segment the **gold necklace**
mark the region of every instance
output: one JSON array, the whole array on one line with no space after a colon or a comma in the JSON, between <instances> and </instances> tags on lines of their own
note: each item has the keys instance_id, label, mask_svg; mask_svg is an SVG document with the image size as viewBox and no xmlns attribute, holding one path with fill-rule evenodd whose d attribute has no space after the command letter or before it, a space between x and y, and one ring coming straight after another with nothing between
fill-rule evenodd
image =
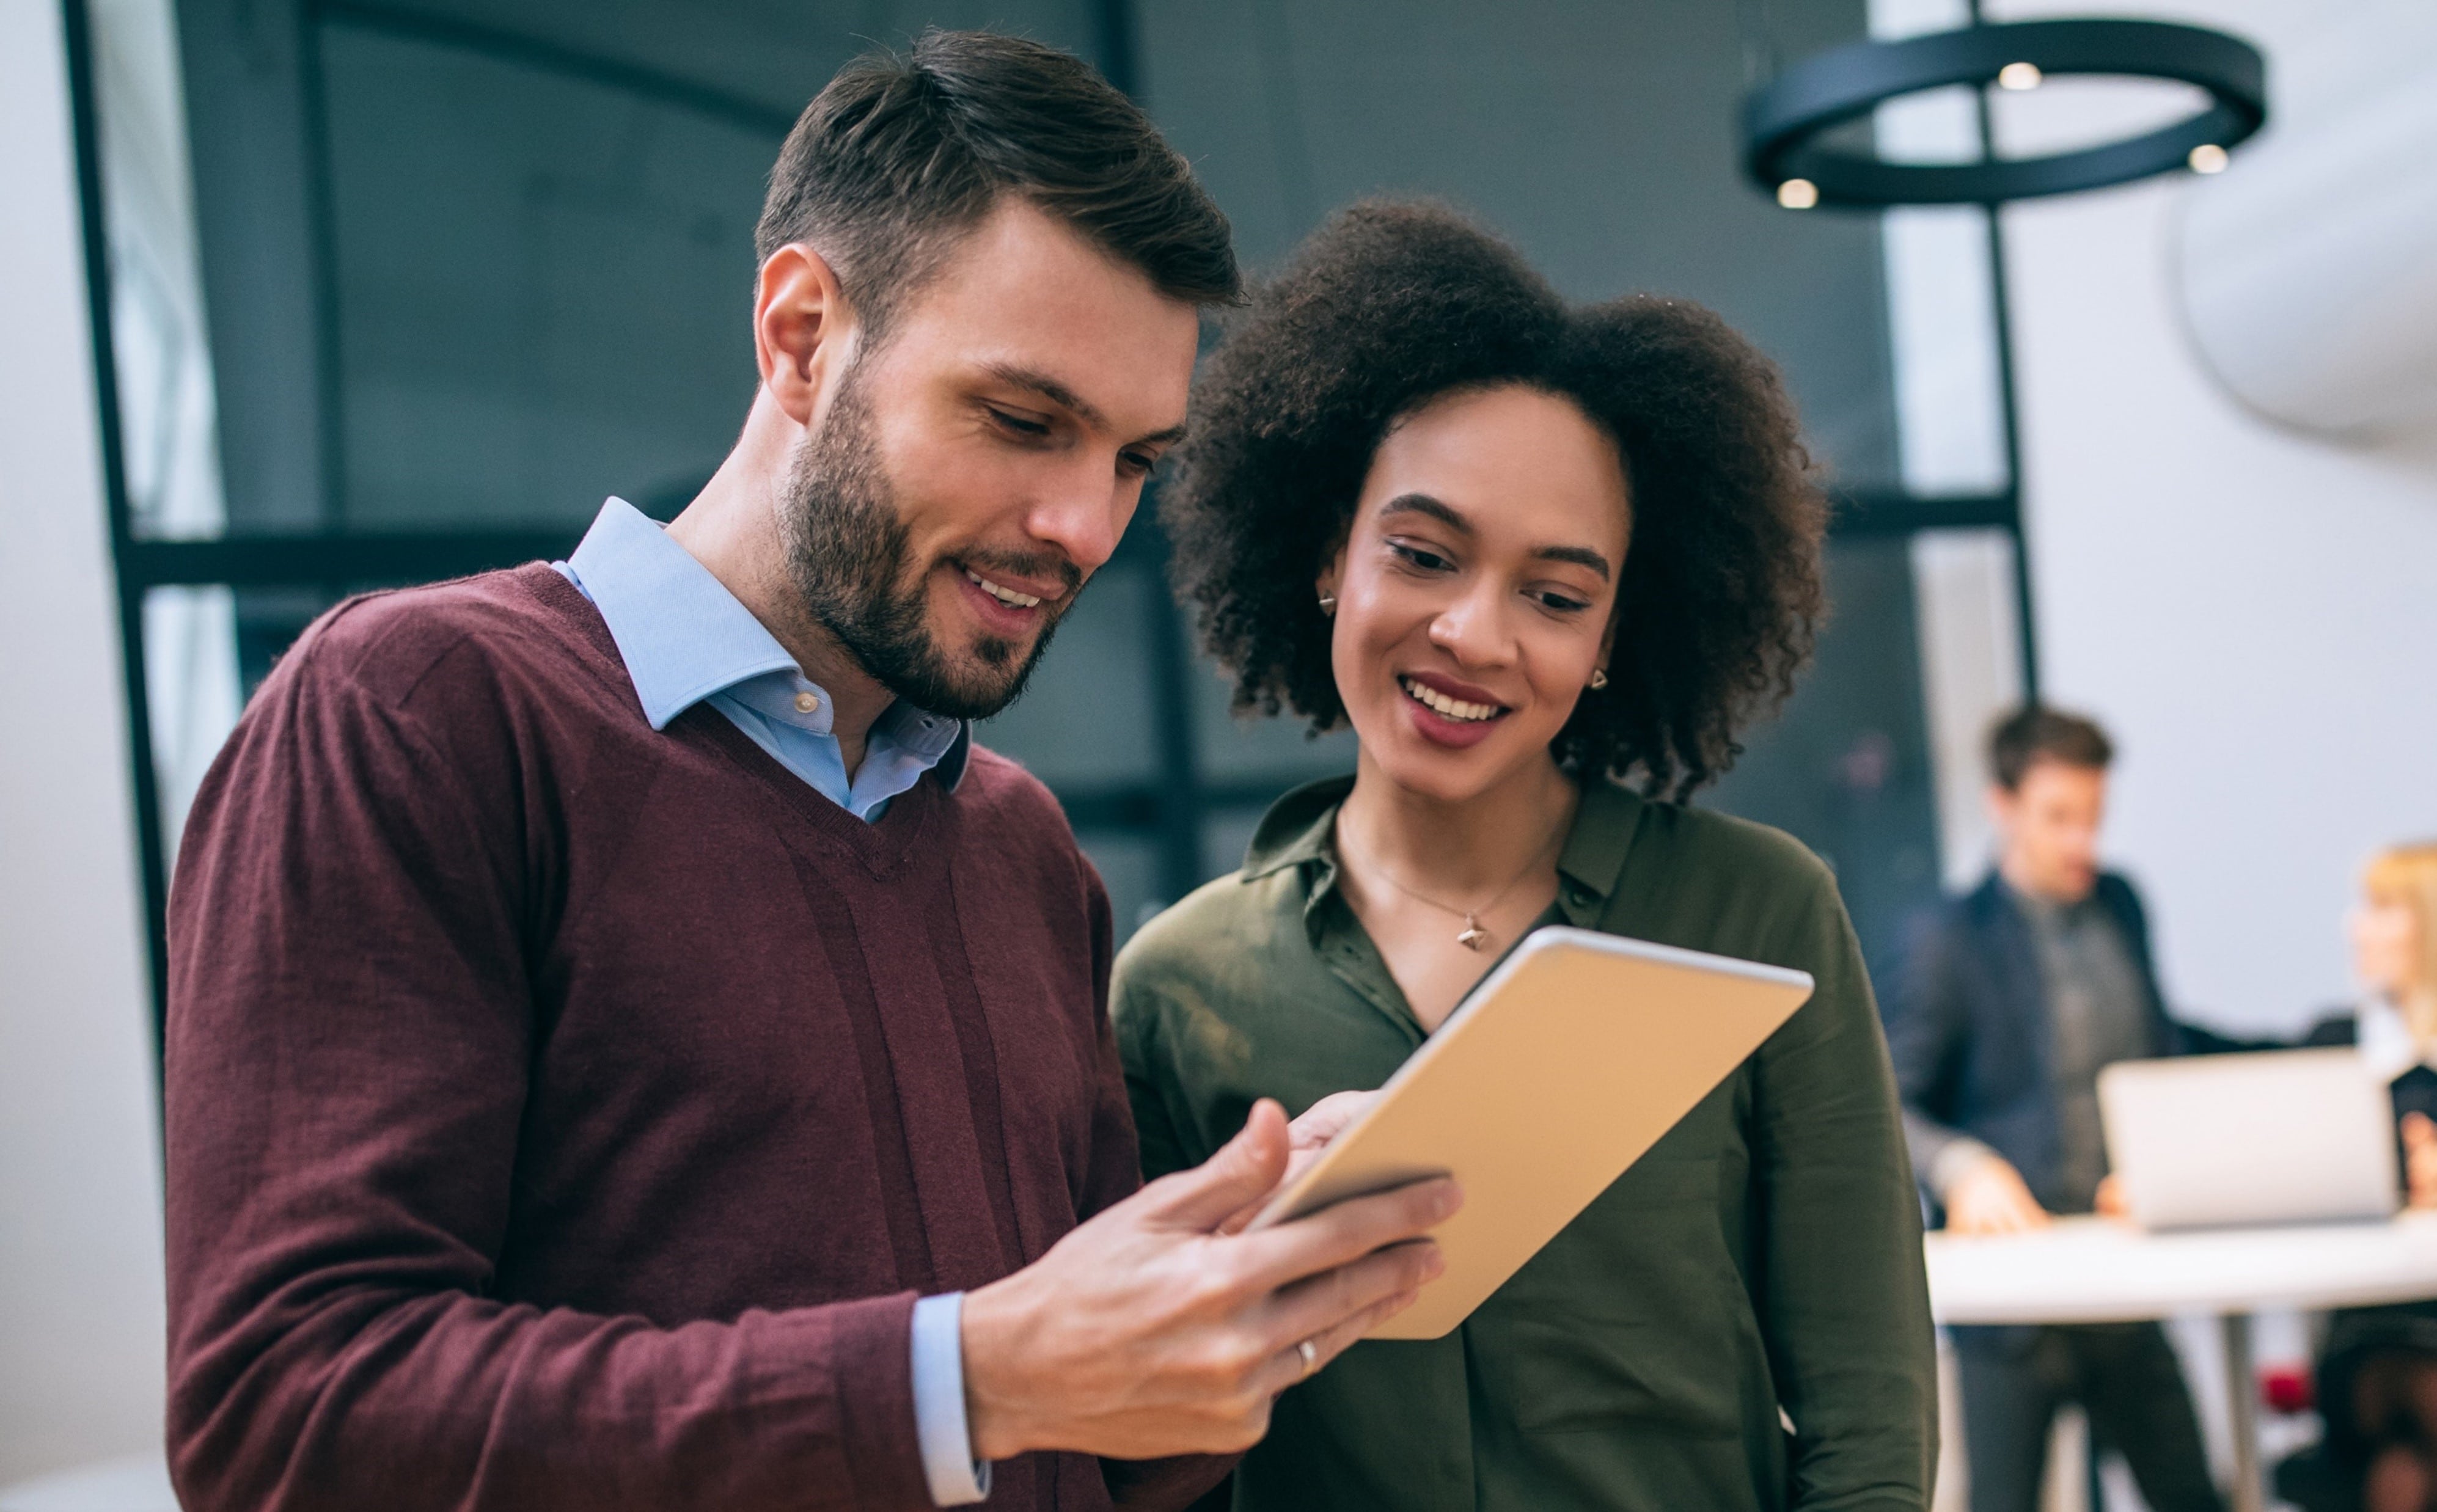
<instances>
[{"instance_id":1,"label":"gold necklace","mask_svg":"<svg viewBox=\"0 0 2437 1512\"><path fill-rule=\"evenodd\" d=\"M1463 920L1464 926L1456 937L1456 943L1476 953L1484 950L1494 938L1479 922L1480 913L1492 912L1529 876L1554 846L1565 831L1562 826L1536 850L1518 873L1487 902L1477 909L1462 909L1431 897L1409 886L1350 842L1350 834L1341 812L1336 831L1339 845L1361 860L1366 867L1406 895Z\"/></svg>"}]
</instances>

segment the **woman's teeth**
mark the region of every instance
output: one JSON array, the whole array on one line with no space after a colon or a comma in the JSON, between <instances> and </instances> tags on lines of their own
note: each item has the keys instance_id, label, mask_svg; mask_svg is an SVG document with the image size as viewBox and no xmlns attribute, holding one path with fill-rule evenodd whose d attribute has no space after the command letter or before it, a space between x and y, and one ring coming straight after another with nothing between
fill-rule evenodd
<instances>
[{"instance_id":1,"label":"woman's teeth","mask_svg":"<svg viewBox=\"0 0 2437 1512\"><path fill-rule=\"evenodd\" d=\"M1479 704L1453 699L1407 677L1398 681L1407 694L1444 717L1457 721L1475 722L1488 720L1502 712L1503 706L1492 704Z\"/></svg>"},{"instance_id":2,"label":"woman's teeth","mask_svg":"<svg viewBox=\"0 0 2437 1512\"><path fill-rule=\"evenodd\" d=\"M1016 608L1029 608L1038 606L1042 601L1040 598L1017 592L991 582L968 568L965 573L969 580L1004 603Z\"/></svg>"}]
</instances>

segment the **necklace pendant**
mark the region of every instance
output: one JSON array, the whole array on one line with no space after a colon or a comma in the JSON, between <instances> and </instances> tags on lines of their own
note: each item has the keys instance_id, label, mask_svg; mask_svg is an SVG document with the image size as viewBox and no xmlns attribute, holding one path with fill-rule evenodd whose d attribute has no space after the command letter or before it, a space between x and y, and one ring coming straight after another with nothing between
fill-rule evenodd
<instances>
[{"instance_id":1,"label":"necklace pendant","mask_svg":"<svg viewBox=\"0 0 2437 1512\"><path fill-rule=\"evenodd\" d=\"M1483 950L1491 937L1488 932L1480 927L1474 914L1468 912L1464 915L1465 927L1456 938L1458 944L1470 950L1477 952Z\"/></svg>"}]
</instances>

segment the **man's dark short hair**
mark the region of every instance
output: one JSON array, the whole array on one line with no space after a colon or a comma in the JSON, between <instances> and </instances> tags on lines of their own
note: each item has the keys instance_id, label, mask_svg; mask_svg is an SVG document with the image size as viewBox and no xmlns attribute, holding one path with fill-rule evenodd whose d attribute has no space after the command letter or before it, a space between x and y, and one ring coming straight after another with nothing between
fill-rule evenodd
<instances>
[{"instance_id":1,"label":"man's dark short hair","mask_svg":"<svg viewBox=\"0 0 2437 1512\"><path fill-rule=\"evenodd\" d=\"M2089 718L2035 704L2006 717L1993 727L1990 739L1990 762L1995 781L2007 792L2017 791L2025 773L2035 762L2045 759L2076 767L2104 769L2112 762L2114 747L2103 730Z\"/></svg>"},{"instance_id":2,"label":"man's dark short hair","mask_svg":"<svg viewBox=\"0 0 2437 1512\"><path fill-rule=\"evenodd\" d=\"M1073 55L1029 41L982 31L925 31L907 54L873 53L846 65L806 108L780 151L756 233L757 260L799 241L828 259L868 331L885 331L890 316L1006 196L1019 196L1059 218L1114 257L1141 269L1165 295L1198 304L1232 303L1241 292L1227 220L1139 108Z\"/></svg>"},{"instance_id":3,"label":"man's dark short hair","mask_svg":"<svg viewBox=\"0 0 2437 1512\"><path fill-rule=\"evenodd\" d=\"M1773 365L1713 313L1686 302L1639 297L1571 308L1505 244L1446 207L1374 201L1347 210L1309 240L1207 364L1177 476L1161 501L1180 591L1198 606L1208 650L1235 674L1236 708L1291 709L1326 730L1344 714L1331 669L1330 625L1316 604L1315 578L1346 538L1375 453L1394 423L1446 394L1517 384L1569 400L1618 443L1632 517L1605 689L1584 693L1552 749L1570 772L1636 780L1648 791L1681 798L1731 766L1744 722L1785 698L1825 613L1820 564L1826 508L1798 439L1798 421Z\"/></svg>"}]
</instances>

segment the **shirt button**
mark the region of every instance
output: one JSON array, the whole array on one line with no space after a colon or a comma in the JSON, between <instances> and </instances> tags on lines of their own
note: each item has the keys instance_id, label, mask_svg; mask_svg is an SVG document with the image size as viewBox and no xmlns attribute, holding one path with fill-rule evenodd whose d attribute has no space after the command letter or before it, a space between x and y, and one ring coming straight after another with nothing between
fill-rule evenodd
<instances>
[{"instance_id":1,"label":"shirt button","mask_svg":"<svg viewBox=\"0 0 2437 1512\"><path fill-rule=\"evenodd\" d=\"M809 691L799 692L795 696L794 704L798 712L809 715L818 710L820 702L816 695Z\"/></svg>"}]
</instances>

